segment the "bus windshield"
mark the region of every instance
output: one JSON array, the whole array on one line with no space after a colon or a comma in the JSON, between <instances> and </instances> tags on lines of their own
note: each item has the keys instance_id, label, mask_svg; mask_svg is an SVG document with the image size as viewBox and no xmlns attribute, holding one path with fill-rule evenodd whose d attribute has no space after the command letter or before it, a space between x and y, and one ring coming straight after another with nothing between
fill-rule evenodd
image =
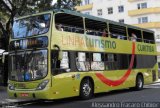
<instances>
[{"instance_id":1,"label":"bus windshield","mask_svg":"<svg viewBox=\"0 0 160 108\"><path fill-rule=\"evenodd\" d=\"M32 50L32 51L19 52L15 52L10 54L10 61L9 65L10 67L9 74L10 72L9 77L10 80L19 81L30 81L44 78L47 74L47 50L35 50L37 51Z\"/></svg>"},{"instance_id":2,"label":"bus windshield","mask_svg":"<svg viewBox=\"0 0 160 108\"><path fill-rule=\"evenodd\" d=\"M29 17L23 19L17 20L15 20L13 26L12 30L13 34L13 38L22 38L24 37L38 35L43 34L48 32L50 24L50 14L43 14L45 15L41 15Z\"/></svg>"}]
</instances>

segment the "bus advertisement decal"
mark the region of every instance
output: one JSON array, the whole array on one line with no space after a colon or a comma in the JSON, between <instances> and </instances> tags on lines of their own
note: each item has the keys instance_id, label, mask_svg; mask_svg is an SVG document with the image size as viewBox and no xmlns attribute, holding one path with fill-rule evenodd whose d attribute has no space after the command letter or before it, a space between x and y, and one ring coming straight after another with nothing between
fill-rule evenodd
<instances>
[{"instance_id":1,"label":"bus advertisement decal","mask_svg":"<svg viewBox=\"0 0 160 108\"><path fill-rule=\"evenodd\" d=\"M116 80L111 80L107 78L102 74L100 73L96 73L96 76L105 84L111 86L118 86L122 84L122 83L126 81L126 80L129 76L131 72L134 62L135 54L135 42L133 42L132 45L132 55L129 67L129 69L125 72L124 77L123 75L120 79Z\"/></svg>"}]
</instances>

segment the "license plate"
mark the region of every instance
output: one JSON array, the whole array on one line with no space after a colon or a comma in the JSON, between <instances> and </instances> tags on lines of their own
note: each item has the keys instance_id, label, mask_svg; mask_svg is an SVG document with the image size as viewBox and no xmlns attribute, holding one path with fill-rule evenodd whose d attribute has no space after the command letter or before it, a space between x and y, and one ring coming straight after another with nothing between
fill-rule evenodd
<instances>
[{"instance_id":1,"label":"license plate","mask_svg":"<svg viewBox=\"0 0 160 108\"><path fill-rule=\"evenodd\" d=\"M27 93L21 93L21 96L24 97L28 97L30 95Z\"/></svg>"}]
</instances>

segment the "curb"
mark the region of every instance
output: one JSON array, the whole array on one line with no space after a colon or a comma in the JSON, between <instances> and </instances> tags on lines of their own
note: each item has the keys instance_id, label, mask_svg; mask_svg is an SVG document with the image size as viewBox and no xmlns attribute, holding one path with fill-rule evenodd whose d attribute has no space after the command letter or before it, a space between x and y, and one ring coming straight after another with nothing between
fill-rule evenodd
<instances>
[{"instance_id":1,"label":"curb","mask_svg":"<svg viewBox=\"0 0 160 108\"><path fill-rule=\"evenodd\" d=\"M5 107L4 108L9 107L15 108L13 107L18 108L20 108L17 106L20 106L24 104L37 102L41 100L31 99L33 100L23 99L25 100L19 99L7 99L4 101L0 102L0 107L3 107L1 108Z\"/></svg>"},{"instance_id":2,"label":"curb","mask_svg":"<svg viewBox=\"0 0 160 108\"><path fill-rule=\"evenodd\" d=\"M160 79L158 79L158 80L153 83L160 83Z\"/></svg>"}]
</instances>

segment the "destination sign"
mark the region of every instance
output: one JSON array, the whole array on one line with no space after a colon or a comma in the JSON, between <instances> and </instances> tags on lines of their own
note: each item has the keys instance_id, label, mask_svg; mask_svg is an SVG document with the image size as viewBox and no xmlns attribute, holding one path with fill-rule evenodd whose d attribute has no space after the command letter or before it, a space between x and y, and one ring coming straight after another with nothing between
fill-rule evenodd
<instances>
[{"instance_id":1,"label":"destination sign","mask_svg":"<svg viewBox=\"0 0 160 108\"><path fill-rule=\"evenodd\" d=\"M48 46L48 37L38 37L34 38L31 38L18 40L10 42L10 50L26 49L39 48L43 48Z\"/></svg>"}]
</instances>

